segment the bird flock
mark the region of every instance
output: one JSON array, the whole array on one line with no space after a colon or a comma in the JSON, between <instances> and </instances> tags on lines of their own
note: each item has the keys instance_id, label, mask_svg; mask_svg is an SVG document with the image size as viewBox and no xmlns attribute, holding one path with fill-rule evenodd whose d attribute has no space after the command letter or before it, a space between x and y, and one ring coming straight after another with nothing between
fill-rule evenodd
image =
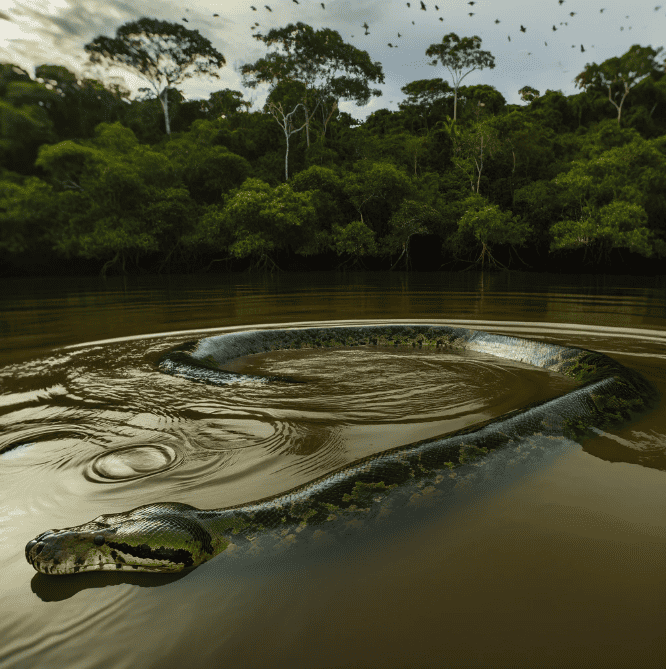
<instances>
[{"instance_id":1,"label":"bird flock","mask_svg":"<svg viewBox=\"0 0 666 669\"><path fill-rule=\"evenodd\" d=\"M366 21L361 27L365 30L364 35L370 35L370 27ZM419 0L420 4L420 10L427 11L427 7L423 0ZM527 28L520 23L520 32L527 33ZM257 21L251 27L252 31L261 26ZM467 4L473 8L477 2L474 0L470 0ZM559 26L569 26L568 21L559 22ZM263 6L269 13L274 10L268 5ZM578 14L572 10L568 15L572 18ZM393 45L390 41L387 47L394 48L398 48L397 44ZM252 5L249 7L255 12L259 11L256 6ZM655 12L659 11L663 6L659 5L654 7ZM254 33L254 38L260 38L263 36L259 33ZM560 6L566 2L566 0L557 0ZM583 54L585 49L582 43L579 48ZM435 11L441 11L438 5L434 4ZM467 12L470 17L474 16L477 12ZM405 2L408 8L412 7L412 2ZM552 31L554 32L559 29L553 24ZM324 2L320 2L321 8L326 9ZM296 5L300 5L299 0L292 0ZM500 19L495 19L494 23L497 24L501 23ZM511 35L507 35L508 42L511 42ZM188 19L182 18L183 22L189 23ZM599 13L603 13L606 8L601 8ZM439 16L439 21L443 22L444 18ZM215 13L212 17L219 17L219 14ZM620 26L620 31L624 31L624 26ZM398 38L402 37L401 33L397 33ZM548 47L548 43L544 41L544 45ZM629 19L629 14L624 18ZM627 29L632 30L631 25ZM527 52L529 56L533 52ZM413 19L411 24L415 25ZM575 48L574 44L571 48ZM593 49L595 45L591 45ZM352 39L355 36L351 35ZM415 2L415 9L417 8Z\"/></svg>"}]
</instances>

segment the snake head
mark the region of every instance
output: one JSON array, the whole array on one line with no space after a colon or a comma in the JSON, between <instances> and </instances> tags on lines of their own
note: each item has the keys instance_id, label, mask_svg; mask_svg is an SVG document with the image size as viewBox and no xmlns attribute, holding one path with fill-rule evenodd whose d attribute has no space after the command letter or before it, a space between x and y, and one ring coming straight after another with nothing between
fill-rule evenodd
<instances>
[{"instance_id":1,"label":"snake head","mask_svg":"<svg viewBox=\"0 0 666 669\"><path fill-rule=\"evenodd\" d=\"M103 515L86 524L71 528L48 530L27 543L25 550L26 559L38 572L51 575L64 575L90 571L175 572L197 566L214 555L211 536L205 528L194 519L180 514L176 515L171 508L161 508L159 513L154 512L157 505L148 505L126 513Z\"/></svg>"}]
</instances>

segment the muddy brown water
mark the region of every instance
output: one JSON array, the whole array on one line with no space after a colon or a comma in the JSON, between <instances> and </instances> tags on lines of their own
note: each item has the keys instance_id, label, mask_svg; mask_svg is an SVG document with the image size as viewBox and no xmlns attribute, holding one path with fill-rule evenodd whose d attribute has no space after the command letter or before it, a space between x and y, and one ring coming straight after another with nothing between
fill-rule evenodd
<instances>
[{"instance_id":1,"label":"muddy brown water","mask_svg":"<svg viewBox=\"0 0 666 669\"><path fill-rule=\"evenodd\" d=\"M581 443L536 436L494 453L434 487L415 490L376 520L335 523L315 537L260 535L250 550L237 547L184 575L88 574L58 578L38 575L24 559L24 544L45 529L70 526L155 501L179 501L214 509L279 493L370 453L474 424L530 402L566 393L573 383L557 375L489 356L385 349L275 352L236 361L235 368L255 374L286 374L307 382L290 387L251 383L215 388L160 374L153 363L162 351L185 340L244 328L408 322L453 325L602 351L647 376L666 399L666 278L395 273L202 276L2 280L0 293L0 667L449 667L660 667L666 665L666 401L647 416Z\"/></svg>"}]
</instances>

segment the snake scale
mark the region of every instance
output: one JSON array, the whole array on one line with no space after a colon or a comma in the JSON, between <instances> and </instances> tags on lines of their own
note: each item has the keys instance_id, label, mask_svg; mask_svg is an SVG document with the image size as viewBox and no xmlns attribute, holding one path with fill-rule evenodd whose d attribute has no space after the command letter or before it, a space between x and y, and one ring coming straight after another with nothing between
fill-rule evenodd
<instances>
[{"instance_id":1,"label":"snake scale","mask_svg":"<svg viewBox=\"0 0 666 669\"><path fill-rule=\"evenodd\" d=\"M460 328L431 325L374 325L370 326L261 330L229 333L187 342L162 354L157 363L160 371L195 381L221 386L250 378L260 382L291 381L274 377L251 377L224 370L224 365L239 357L273 350L339 347L402 346L452 351L466 349L518 361L569 376L580 384L561 397L532 404L499 417L441 437L411 443L359 459L284 493L243 505L207 510L177 502L160 502L144 505L126 512L102 515L83 525L44 532L26 544L25 558L38 572L55 576L90 571L173 572L193 568L223 552L237 537L247 537L272 528L325 524L337 511L390 495L395 487L469 462L516 439L536 433L579 437L592 428L628 420L652 408L658 399L657 391L643 376L599 352Z\"/></svg>"}]
</instances>

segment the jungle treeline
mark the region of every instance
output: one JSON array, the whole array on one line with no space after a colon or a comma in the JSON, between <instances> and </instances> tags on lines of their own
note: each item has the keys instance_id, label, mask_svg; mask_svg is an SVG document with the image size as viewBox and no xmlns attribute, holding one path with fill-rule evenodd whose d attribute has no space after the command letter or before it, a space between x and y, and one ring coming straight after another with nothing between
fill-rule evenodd
<instances>
[{"instance_id":1,"label":"jungle treeline","mask_svg":"<svg viewBox=\"0 0 666 669\"><path fill-rule=\"evenodd\" d=\"M0 275L277 270L424 270L488 268L559 272L664 273L666 248L666 72L651 48L636 47L609 63L589 66L576 78L584 90L572 96L525 86L520 92L525 105L510 105L496 88L485 84L453 87L442 78L414 81L401 89L406 96L398 111L378 110L361 123L339 109L340 89L315 89L292 77L277 77L262 111L253 111L241 92L225 89L210 94L209 100L187 100L175 86L129 101L129 91L91 79L82 79L62 66L37 66L34 80L16 64L0 64ZM638 58L644 75L636 78Z\"/></svg>"}]
</instances>

